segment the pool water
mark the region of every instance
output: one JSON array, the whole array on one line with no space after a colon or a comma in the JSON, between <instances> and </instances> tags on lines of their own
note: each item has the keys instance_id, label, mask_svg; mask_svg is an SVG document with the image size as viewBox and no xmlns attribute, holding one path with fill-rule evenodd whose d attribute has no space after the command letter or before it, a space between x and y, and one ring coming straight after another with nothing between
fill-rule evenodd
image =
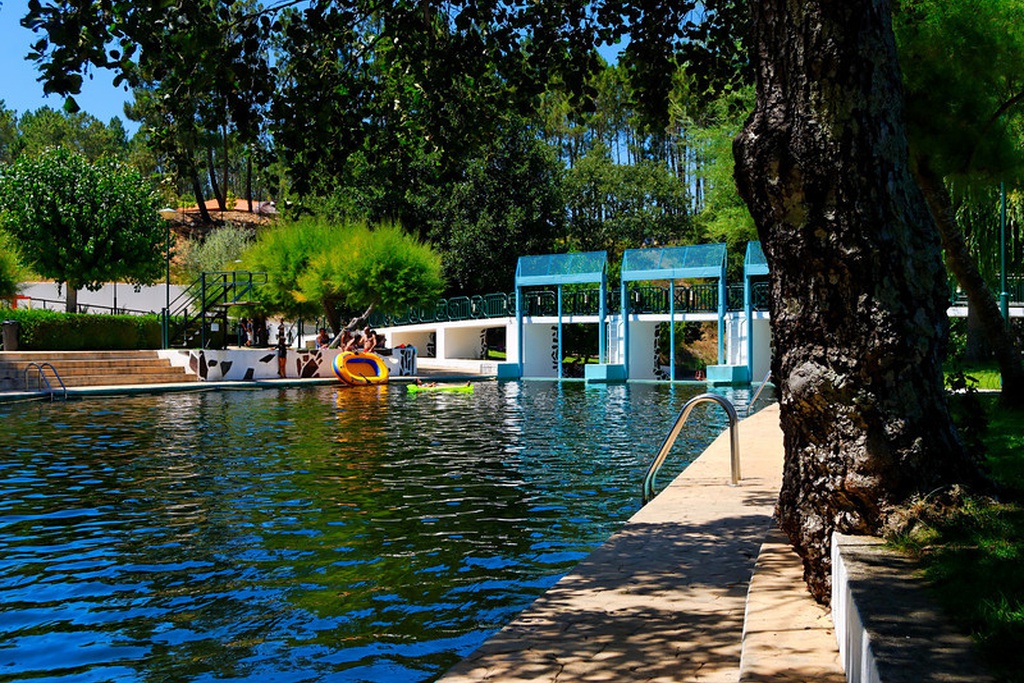
<instances>
[{"instance_id":1,"label":"pool water","mask_svg":"<svg viewBox=\"0 0 1024 683\"><path fill-rule=\"evenodd\" d=\"M478 383L473 394L406 394L404 387L265 389L94 399L65 403L0 405L0 680L91 681L428 681L437 677L499 629L615 531L638 508L642 476L680 407L698 388L657 384L586 386L579 382ZM668 481L727 424L720 407L699 406L659 480Z\"/></svg>"}]
</instances>

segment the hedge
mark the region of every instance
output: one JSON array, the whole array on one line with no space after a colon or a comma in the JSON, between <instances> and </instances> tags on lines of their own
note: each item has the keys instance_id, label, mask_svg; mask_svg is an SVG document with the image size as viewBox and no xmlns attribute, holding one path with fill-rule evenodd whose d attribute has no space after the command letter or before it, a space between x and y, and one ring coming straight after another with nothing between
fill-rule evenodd
<instances>
[{"instance_id":1,"label":"hedge","mask_svg":"<svg viewBox=\"0 0 1024 683\"><path fill-rule=\"evenodd\" d=\"M46 310L2 309L0 313L0 321L17 321L20 326L18 338L19 350L31 351L54 350L119 350L160 349L162 339L160 317L153 315L140 316L114 315L73 314Z\"/></svg>"}]
</instances>

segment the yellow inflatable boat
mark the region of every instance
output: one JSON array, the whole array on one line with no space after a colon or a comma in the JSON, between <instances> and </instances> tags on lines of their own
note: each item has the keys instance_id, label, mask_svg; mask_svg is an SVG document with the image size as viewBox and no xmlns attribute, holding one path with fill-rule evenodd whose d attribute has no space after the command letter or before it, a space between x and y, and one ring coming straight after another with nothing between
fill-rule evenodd
<instances>
[{"instance_id":1,"label":"yellow inflatable boat","mask_svg":"<svg viewBox=\"0 0 1024 683\"><path fill-rule=\"evenodd\" d=\"M343 352L336 357L333 362L333 369L339 379L347 384L355 386L359 385L380 384L388 383L389 371L384 359L374 353L360 352Z\"/></svg>"}]
</instances>

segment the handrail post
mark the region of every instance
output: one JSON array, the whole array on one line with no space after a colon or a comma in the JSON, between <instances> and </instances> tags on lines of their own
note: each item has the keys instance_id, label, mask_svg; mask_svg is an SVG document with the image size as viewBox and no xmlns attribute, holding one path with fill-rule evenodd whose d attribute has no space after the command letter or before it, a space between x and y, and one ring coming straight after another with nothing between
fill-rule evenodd
<instances>
[{"instance_id":1,"label":"handrail post","mask_svg":"<svg viewBox=\"0 0 1024 683\"><path fill-rule=\"evenodd\" d=\"M46 391L49 395L51 403L53 400L54 390L45 374L44 368L49 368L53 373L55 378L60 385L64 396L64 400L67 401L67 388L55 367L50 362L31 362L25 367L24 380L26 391L29 391L28 378L30 370L35 369L37 372L37 388L42 392L42 385L46 384Z\"/></svg>"},{"instance_id":2,"label":"handrail post","mask_svg":"<svg viewBox=\"0 0 1024 683\"><path fill-rule=\"evenodd\" d=\"M747 416L751 416L754 405L765 387L768 383L771 373L771 369L769 368L764 377L759 387L748 404L747 409Z\"/></svg>"},{"instance_id":3,"label":"handrail post","mask_svg":"<svg viewBox=\"0 0 1024 683\"><path fill-rule=\"evenodd\" d=\"M201 290L201 307L200 318L201 332L200 336L202 349L206 349L206 312L207 300L206 277L205 271L202 275Z\"/></svg>"},{"instance_id":4,"label":"handrail post","mask_svg":"<svg viewBox=\"0 0 1024 683\"><path fill-rule=\"evenodd\" d=\"M642 504L646 505L652 498L657 474L667 457L690 413L695 406L704 402L716 402L725 409L729 419L731 458L730 456L731 485L737 485L741 479L739 452L738 415L736 410L730 400L716 394L704 393L693 398L686 402L680 412L669 433L644 478L642 494Z\"/></svg>"}]
</instances>

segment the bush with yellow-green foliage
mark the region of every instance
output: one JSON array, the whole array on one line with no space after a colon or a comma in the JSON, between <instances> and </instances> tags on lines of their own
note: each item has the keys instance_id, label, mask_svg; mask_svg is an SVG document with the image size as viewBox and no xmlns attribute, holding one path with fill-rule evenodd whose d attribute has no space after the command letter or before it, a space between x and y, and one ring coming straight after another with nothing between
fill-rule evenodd
<instances>
[{"instance_id":1,"label":"bush with yellow-green foliage","mask_svg":"<svg viewBox=\"0 0 1024 683\"><path fill-rule=\"evenodd\" d=\"M20 253L13 238L0 230L0 298L8 298L18 294L20 282L24 279L24 269L21 263Z\"/></svg>"},{"instance_id":2,"label":"bush with yellow-green foliage","mask_svg":"<svg viewBox=\"0 0 1024 683\"><path fill-rule=\"evenodd\" d=\"M443 290L440 257L430 247L391 224L371 226L361 222L335 222L318 218L309 218L266 229L258 237L256 243L245 252L242 263L249 270L267 273L268 281L259 294L266 312L307 317L325 315L335 331L341 327L339 308L363 312L366 316L374 310L387 314L403 313L408 307L435 300Z\"/></svg>"}]
</instances>

